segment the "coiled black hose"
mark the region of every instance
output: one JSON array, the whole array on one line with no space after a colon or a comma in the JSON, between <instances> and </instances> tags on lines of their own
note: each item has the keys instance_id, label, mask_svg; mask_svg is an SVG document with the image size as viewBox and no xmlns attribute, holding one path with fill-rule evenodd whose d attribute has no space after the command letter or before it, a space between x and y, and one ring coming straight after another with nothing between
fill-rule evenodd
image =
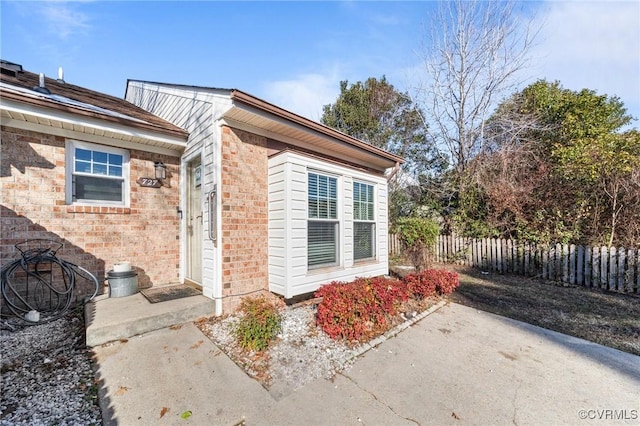
<instances>
[{"instance_id":1,"label":"coiled black hose","mask_svg":"<svg viewBox=\"0 0 640 426\"><path fill-rule=\"evenodd\" d=\"M95 286L94 293L83 301L87 302L97 295L99 287L98 279L87 270L79 266L56 257L56 252L63 246L59 242L47 240L29 240L14 246L21 252L21 258L14 261L2 267L0 271L0 292L4 303L2 316L12 316L30 325L40 324L52 321L59 318L67 312L71 305L78 276L93 282ZM37 243L41 247L27 249L23 247ZM55 276L57 267L59 276Z\"/></svg>"}]
</instances>

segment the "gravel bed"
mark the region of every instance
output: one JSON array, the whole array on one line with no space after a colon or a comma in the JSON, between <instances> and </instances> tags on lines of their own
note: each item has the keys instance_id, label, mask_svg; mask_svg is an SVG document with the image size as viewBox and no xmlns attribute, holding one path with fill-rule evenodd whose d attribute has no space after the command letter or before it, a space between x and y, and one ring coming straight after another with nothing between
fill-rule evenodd
<instances>
[{"instance_id":1,"label":"gravel bed","mask_svg":"<svg viewBox=\"0 0 640 426\"><path fill-rule=\"evenodd\" d=\"M91 364L91 351L85 347L84 328L81 309L77 309L61 318L46 324L16 328L4 322L0 331L0 367L2 388L0 398L0 425L100 425L102 420L97 398L97 388Z\"/></svg>"},{"instance_id":2,"label":"gravel bed","mask_svg":"<svg viewBox=\"0 0 640 426\"><path fill-rule=\"evenodd\" d=\"M199 323L201 330L251 376L268 388L276 383L291 390L295 390L318 378L331 378L338 372L349 369L356 351L343 343L331 339L315 325L315 308L309 305L300 307L288 307L281 311L282 318L281 330L276 339L263 354L242 351L238 346L233 335L233 328L239 317L231 316L221 319L213 319Z\"/></svg>"},{"instance_id":3,"label":"gravel bed","mask_svg":"<svg viewBox=\"0 0 640 426\"><path fill-rule=\"evenodd\" d=\"M281 331L278 336L278 340L269 351L270 360L269 374L273 381L282 381L285 386L297 389L318 378L330 379L337 372L346 370L352 363L354 352L344 344L330 338L315 326L315 309L309 307L286 309L282 314Z\"/></svg>"}]
</instances>

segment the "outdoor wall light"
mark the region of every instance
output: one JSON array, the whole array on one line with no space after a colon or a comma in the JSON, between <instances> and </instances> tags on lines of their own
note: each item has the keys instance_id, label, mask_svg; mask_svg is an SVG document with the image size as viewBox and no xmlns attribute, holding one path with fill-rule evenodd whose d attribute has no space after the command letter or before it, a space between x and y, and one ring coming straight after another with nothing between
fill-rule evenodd
<instances>
[{"instance_id":1,"label":"outdoor wall light","mask_svg":"<svg viewBox=\"0 0 640 426\"><path fill-rule=\"evenodd\" d=\"M154 165L155 171L155 178L161 181L165 179L166 179L166 166L160 161L156 161Z\"/></svg>"}]
</instances>

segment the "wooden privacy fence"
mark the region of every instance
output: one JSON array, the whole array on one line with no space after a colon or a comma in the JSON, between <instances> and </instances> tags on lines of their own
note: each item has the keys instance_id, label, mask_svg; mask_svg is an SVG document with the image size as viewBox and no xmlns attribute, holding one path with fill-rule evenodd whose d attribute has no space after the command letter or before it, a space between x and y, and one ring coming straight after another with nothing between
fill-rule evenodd
<instances>
[{"instance_id":1,"label":"wooden privacy fence","mask_svg":"<svg viewBox=\"0 0 640 426\"><path fill-rule=\"evenodd\" d=\"M479 268L488 271L503 273L511 273L589 287L595 287L620 292L640 294L640 250L611 247L592 247L569 244L539 245L522 241L502 239L479 239L465 238L453 235L449 236L439 236L435 251L436 262L451 263ZM397 236L389 235L389 251L391 255L401 254L402 248Z\"/></svg>"}]
</instances>

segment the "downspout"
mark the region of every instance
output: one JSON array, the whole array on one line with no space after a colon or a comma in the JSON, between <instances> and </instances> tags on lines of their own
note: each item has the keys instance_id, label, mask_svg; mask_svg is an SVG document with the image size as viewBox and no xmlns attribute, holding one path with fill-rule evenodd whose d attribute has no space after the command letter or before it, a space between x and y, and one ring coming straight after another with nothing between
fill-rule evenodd
<instances>
[{"instance_id":1,"label":"downspout","mask_svg":"<svg viewBox=\"0 0 640 426\"><path fill-rule=\"evenodd\" d=\"M398 161L396 161L395 165L393 170L387 178L387 182L389 183L394 176L399 172L400 168L400 162Z\"/></svg>"}]
</instances>

